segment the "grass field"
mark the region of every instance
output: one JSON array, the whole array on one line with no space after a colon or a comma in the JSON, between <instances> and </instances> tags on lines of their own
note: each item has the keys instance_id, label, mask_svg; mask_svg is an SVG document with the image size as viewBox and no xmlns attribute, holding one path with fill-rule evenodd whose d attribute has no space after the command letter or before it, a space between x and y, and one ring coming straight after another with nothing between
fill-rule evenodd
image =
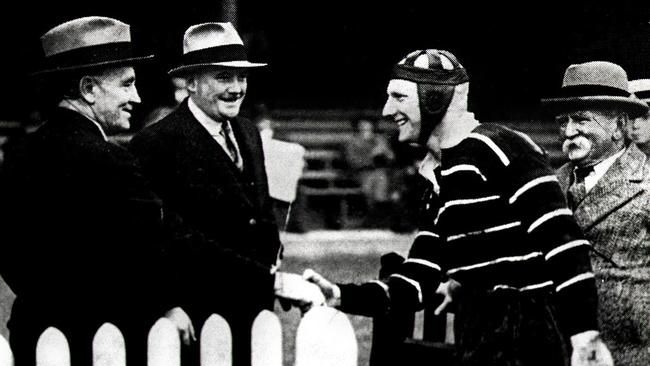
<instances>
[{"instance_id":1,"label":"grass field","mask_svg":"<svg viewBox=\"0 0 650 366\"><path fill-rule=\"evenodd\" d=\"M281 270L300 273L310 267L335 282L359 282L376 278L379 268L379 259L381 254L393 251L405 255L412 239L410 235L398 235L382 231L340 231L336 232L310 232L306 234L287 234L282 236L285 247L285 256ZM275 310L281 321L283 328L284 366L293 366L295 351L294 339L300 318L300 311L295 309L285 312L277 305ZM357 337L359 352L359 365L367 365L369 356L372 324L371 319L357 316L349 316ZM0 334L7 338L8 332L6 326L14 296L4 282L0 280Z\"/></svg>"}]
</instances>

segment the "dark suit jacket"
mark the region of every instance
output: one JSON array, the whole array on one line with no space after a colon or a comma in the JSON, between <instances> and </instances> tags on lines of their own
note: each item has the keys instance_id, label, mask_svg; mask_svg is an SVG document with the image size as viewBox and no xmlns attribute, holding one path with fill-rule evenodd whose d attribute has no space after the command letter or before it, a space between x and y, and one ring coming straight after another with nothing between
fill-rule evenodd
<instances>
[{"instance_id":1,"label":"dark suit jacket","mask_svg":"<svg viewBox=\"0 0 650 366\"><path fill-rule=\"evenodd\" d=\"M158 284L166 282L161 262L162 203L147 186L135 163L135 158L124 149L104 140L97 126L76 112L60 108L54 112L49 121L22 142L14 144L7 153L0 182L2 195L2 252L0 256L0 272L17 296L9 324L13 347L34 347L37 336L50 325L62 330L73 347L76 337L84 343L92 340L92 335L103 322L113 322L128 336L130 327L148 328L156 318L162 316L170 304L162 296Z\"/></svg>"},{"instance_id":2,"label":"dark suit jacket","mask_svg":"<svg viewBox=\"0 0 650 366\"><path fill-rule=\"evenodd\" d=\"M190 112L186 101L167 117L136 135L131 142L130 148L139 159L157 194L163 199L165 206L175 212L191 227L218 243L219 248L224 248L259 265L253 265L237 260L219 250L198 251L176 248L176 262L186 290L184 305L199 327L210 313L217 312L224 316L248 313L255 314L264 308L271 308L273 299L272 281L273 277L268 269L276 262L281 250L281 246L271 207L261 141L256 127L248 120L236 118L231 123L244 163L244 171L240 172L220 146Z\"/></svg>"}]
</instances>

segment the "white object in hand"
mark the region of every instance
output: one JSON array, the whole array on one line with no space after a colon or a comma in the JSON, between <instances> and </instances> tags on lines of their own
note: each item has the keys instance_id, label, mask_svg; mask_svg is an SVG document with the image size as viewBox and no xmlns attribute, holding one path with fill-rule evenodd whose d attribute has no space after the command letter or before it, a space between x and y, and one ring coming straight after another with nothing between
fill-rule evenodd
<instances>
[{"instance_id":1,"label":"white object in hand","mask_svg":"<svg viewBox=\"0 0 650 366\"><path fill-rule=\"evenodd\" d=\"M309 303L318 306L325 304L325 298L318 286L302 278L302 276L294 273L282 272L277 272L275 276L275 283L274 288L276 296L282 298L303 303Z\"/></svg>"}]
</instances>

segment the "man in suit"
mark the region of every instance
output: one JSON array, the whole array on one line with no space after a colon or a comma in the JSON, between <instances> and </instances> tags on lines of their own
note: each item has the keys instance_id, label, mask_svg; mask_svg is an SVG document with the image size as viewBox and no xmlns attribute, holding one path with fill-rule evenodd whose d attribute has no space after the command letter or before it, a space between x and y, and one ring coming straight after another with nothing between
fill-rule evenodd
<instances>
[{"instance_id":1,"label":"man in suit","mask_svg":"<svg viewBox=\"0 0 650 366\"><path fill-rule=\"evenodd\" d=\"M163 215L161 202L147 186L131 154L106 140L108 134L128 129L132 109L141 101L135 86L134 65L153 56L135 56L131 47L130 26L117 20L104 17L84 17L61 24L44 34L41 39L46 56L42 66L34 75L44 80L58 102L42 127L8 151L2 178L2 214L3 236L0 272L16 295L9 324L16 365L34 365L37 339L50 325L62 331L69 342L72 364L89 365L92 361L92 340L97 329L106 321L119 327L125 337L130 364L145 364L147 332L157 318L167 314L189 338L192 324L180 308L174 308L174 298L164 295L169 290L163 264Z\"/></svg>"},{"instance_id":2,"label":"man in suit","mask_svg":"<svg viewBox=\"0 0 650 366\"><path fill-rule=\"evenodd\" d=\"M249 62L246 57L242 40L231 23L205 23L190 27L184 34L182 61L169 72L172 77L184 76L189 97L170 115L136 135L131 142L131 150L139 157L147 176L166 205L179 214L186 223L229 250L241 260L236 261L212 251L179 251L177 264L186 288L183 306L199 329L210 314L217 313L225 317L233 331L233 360L236 365L250 364L250 333L253 320L262 309L272 309L274 273L282 248L272 210L268 189L261 139L256 126L249 121L238 116L241 104L246 94L248 69L266 65Z\"/></svg>"},{"instance_id":3,"label":"man in suit","mask_svg":"<svg viewBox=\"0 0 650 366\"><path fill-rule=\"evenodd\" d=\"M650 112L649 112L634 119L629 120L625 130L628 142L632 142L636 144L638 148L650 157ZM636 80L631 80L629 86L631 91L640 99L647 103L650 102L650 79L640 79Z\"/></svg>"},{"instance_id":4,"label":"man in suit","mask_svg":"<svg viewBox=\"0 0 650 366\"><path fill-rule=\"evenodd\" d=\"M590 62L570 66L566 71L560 95L542 101L552 112L560 126L564 149L569 161L557 171L558 179L579 224L594 248L592 259L597 282L600 302L599 317L603 338L611 347L616 365L650 365L650 171L646 155L633 144L625 146L623 130L630 119L647 114L648 107L644 102L629 94L627 75L620 66L606 62Z\"/></svg>"}]
</instances>

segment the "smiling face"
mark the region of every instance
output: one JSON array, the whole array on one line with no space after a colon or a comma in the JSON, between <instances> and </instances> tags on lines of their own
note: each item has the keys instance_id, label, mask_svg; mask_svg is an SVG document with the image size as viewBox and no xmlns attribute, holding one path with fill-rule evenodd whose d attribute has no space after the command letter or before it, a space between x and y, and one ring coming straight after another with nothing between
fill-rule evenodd
<instances>
[{"instance_id":1,"label":"smiling face","mask_svg":"<svg viewBox=\"0 0 650 366\"><path fill-rule=\"evenodd\" d=\"M622 145L622 137L618 122L622 115L615 113L609 113L601 111L589 110L578 110L560 114L556 116L556 120L560 127L563 143L562 148L568 159L578 166L587 166L595 164L603 160L619 151Z\"/></svg>"},{"instance_id":2,"label":"smiling face","mask_svg":"<svg viewBox=\"0 0 650 366\"><path fill-rule=\"evenodd\" d=\"M136 79L133 67L120 67L109 69L100 75L91 77L94 81L91 91L94 102L91 107L94 115L107 133L118 132L130 129L130 122L131 115L134 105L141 102L135 84Z\"/></svg>"},{"instance_id":3,"label":"smiling face","mask_svg":"<svg viewBox=\"0 0 650 366\"><path fill-rule=\"evenodd\" d=\"M216 121L221 122L229 120L234 118L238 115L247 90L247 71L244 69L225 69L215 68L199 73L188 79L187 88L194 103L204 112Z\"/></svg>"},{"instance_id":4,"label":"smiling face","mask_svg":"<svg viewBox=\"0 0 650 366\"><path fill-rule=\"evenodd\" d=\"M421 117L418 93L416 83L410 81L399 79L392 79L389 83L387 90L388 97L383 109L382 116L390 118L398 125L399 131L398 139L400 142L413 143L418 143L421 127Z\"/></svg>"}]
</instances>

